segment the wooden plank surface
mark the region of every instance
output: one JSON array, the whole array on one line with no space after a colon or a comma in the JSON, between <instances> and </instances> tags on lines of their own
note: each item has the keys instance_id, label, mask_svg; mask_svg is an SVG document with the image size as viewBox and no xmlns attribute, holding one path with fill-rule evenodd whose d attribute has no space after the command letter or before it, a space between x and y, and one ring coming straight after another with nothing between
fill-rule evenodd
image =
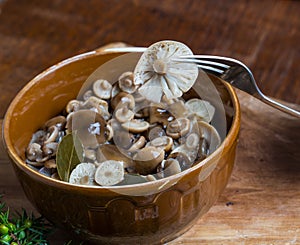
<instances>
[{"instance_id":1,"label":"wooden plank surface","mask_svg":"<svg viewBox=\"0 0 300 245\"><path fill-rule=\"evenodd\" d=\"M93 50L107 43L122 41L137 46L146 46L158 40L172 39L184 42L196 53L230 56L242 60L250 67L263 91L270 96L300 105L300 17L300 1L255 0L251 1L243 0L181 0L90 0L86 1L78 0L67 1L55 0L0 0L0 118L4 117L5 112L10 102L21 88L38 73L61 60L86 51ZM291 244L300 244L300 188L299 121L284 115L239 92L243 112L241 134L238 148L236 165L228 186L214 207L189 231L170 244L256 244ZM32 211L32 206L27 201L0 144L0 191L11 208L19 210L22 206ZM51 244L61 244L70 238L62 231L58 231L51 240Z\"/></svg>"},{"instance_id":2,"label":"wooden plank surface","mask_svg":"<svg viewBox=\"0 0 300 245\"><path fill-rule=\"evenodd\" d=\"M239 98L241 102L242 114L242 120L240 138L237 150L236 164L231 178L227 187L216 203L203 218L199 219L195 225L186 233L168 244L172 245L187 244L193 245L200 244L211 244L215 245L226 244L230 245L253 244L295 245L300 243L300 155L299 151L300 139L300 120L288 116L239 91ZM4 152L3 145L0 149L0 193L4 193L4 200L14 209L26 208L30 210L34 210L25 197ZM51 238L52 244L62 244L71 238L59 229ZM299 105L294 108L300 109Z\"/></svg>"}]
</instances>

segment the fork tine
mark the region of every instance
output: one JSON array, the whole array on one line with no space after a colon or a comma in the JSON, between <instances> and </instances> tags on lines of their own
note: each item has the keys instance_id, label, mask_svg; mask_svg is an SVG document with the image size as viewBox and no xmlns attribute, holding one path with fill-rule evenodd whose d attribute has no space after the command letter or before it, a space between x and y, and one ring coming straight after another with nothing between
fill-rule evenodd
<instances>
[{"instance_id":1,"label":"fork tine","mask_svg":"<svg viewBox=\"0 0 300 245\"><path fill-rule=\"evenodd\" d=\"M176 58L172 59L173 61L187 63L193 63L197 64L198 67L204 70L205 70L219 74L223 74L230 66L227 65L222 63L206 60L199 59L187 56L187 57L180 58Z\"/></svg>"}]
</instances>

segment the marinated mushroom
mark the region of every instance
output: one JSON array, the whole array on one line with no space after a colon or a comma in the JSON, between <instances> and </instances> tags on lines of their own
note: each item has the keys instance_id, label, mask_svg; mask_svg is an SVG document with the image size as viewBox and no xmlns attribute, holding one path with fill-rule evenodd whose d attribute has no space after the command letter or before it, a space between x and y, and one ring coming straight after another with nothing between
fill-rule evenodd
<instances>
[{"instance_id":1,"label":"marinated mushroom","mask_svg":"<svg viewBox=\"0 0 300 245\"><path fill-rule=\"evenodd\" d=\"M82 102L78 100L73 100L69 101L66 107L66 111L68 114L72 112L79 111L77 110L81 109L82 105Z\"/></svg>"},{"instance_id":2,"label":"marinated mushroom","mask_svg":"<svg viewBox=\"0 0 300 245\"><path fill-rule=\"evenodd\" d=\"M209 146L208 153L209 154L213 153L220 145L221 143L221 139L218 132L217 131L213 126L203 121L198 121L198 126L201 133L201 137L205 139L207 142Z\"/></svg>"},{"instance_id":3,"label":"marinated mushroom","mask_svg":"<svg viewBox=\"0 0 300 245\"><path fill-rule=\"evenodd\" d=\"M166 135L165 130L160 126L156 126L150 129L149 130L147 136L148 134L148 138L150 141L158 137L161 137Z\"/></svg>"},{"instance_id":4,"label":"marinated mushroom","mask_svg":"<svg viewBox=\"0 0 300 245\"><path fill-rule=\"evenodd\" d=\"M162 106L155 105L151 105L151 106L149 109L149 123L151 124L155 123L159 123L163 125L163 126L167 126L173 119L174 121L174 117L169 113L167 109Z\"/></svg>"},{"instance_id":5,"label":"marinated mushroom","mask_svg":"<svg viewBox=\"0 0 300 245\"><path fill-rule=\"evenodd\" d=\"M170 159L163 160L159 166L158 165L157 172L158 172L157 175L161 178L169 177L170 176L181 172L181 168L178 160L177 159L169 158Z\"/></svg>"},{"instance_id":6,"label":"marinated mushroom","mask_svg":"<svg viewBox=\"0 0 300 245\"><path fill-rule=\"evenodd\" d=\"M104 144L104 145L99 146L96 152L96 159L98 163L101 163L108 160L112 160L119 161L123 162L123 167L126 168L130 167L134 167L134 164L132 159L125 154L121 153L117 146L108 144Z\"/></svg>"},{"instance_id":7,"label":"marinated mushroom","mask_svg":"<svg viewBox=\"0 0 300 245\"><path fill-rule=\"evenodd\" d=\"M59 128L56 126L55 125L51 126L48 130L47 136L46 137L46 141L45 139L44 144L51 143L49 142L54 142L56 141L58 136L59 136Z\"/></svg>"},{"instance_id":8,"label":"marinated mushroom","mask_svg":"<svg viewBox=\"0 0 300 245\"><path fill-rule=\"evenodd\" d=\"M34 162L39 160L43 158L43 153L41 145L37 143L33 143L29 144L29 145L26 150L26 157L29 161Z\"/></svg>"},{"instance_id":9,"label":"marinated mushroom","mask_svg":"<svg viewBox=\"0 0 300 245\"><path fill-rule=\"evenodd\" d=\"M129 152L133 152L139 150L145 146L146 142L146 140L144 136L140 136L132 145L128 150Z\"/></svg>"},{"instance_id":10,"label":"marinated mushroom","mask_svg":"<svg viewBox=\"0 0 300 245\"><path fill-rule=\"evenodd\" d=\"M167 152L171 150L173 145L173 139L171 137L165 136L160 136L162 137L158 137L152 140L148 143L148 145L153 146L158 148L159 147L163 148L165 152L166 151Z\"/></svg>"},{"instance_id":11,"label":"marinated mushroom","mask_svg":"<svg viewBox=\"0 0 300 245\"><path fill-rule=\"evenodd\" d=\"M93 91L96 96L102 99L109 99L111 97L111 93L112 87L111 83L106 80L102 79L98 79L100 80L96 80L93 84Z\"/></svg>"},{"instance_id":12,"label":"marinated mushroom","mask_svg":"<svg viewBox=\"0 0 300 245\"><path fill-rule=\"evenodd\" d=\"M67 118L67 122L66 126L69 132L73 132L71 131L76 131L83 145L86 147L94 148L106 141L105 131L106 125L106 121L101 115L96 112L89 110L80 110L75 112L69 117Z\"/></svg>"},{"instance_id":13,"label":"marinated mushroom","mask_svg":"<svg viewBox=\"0 0 300 245\"><path fill-rule=\"evenodd\" d=\"M117 120L121 123L124 123L129 121L133 119L134 117L134 112L130 110L126 107L122 107L118 109L117 109L114 115Z\"/></svg>"},{"instance_id":14,"label":"marinated mushroom","mask_svg":"<svg viewBox=\"0 0 300 245\"><path fill-rule=\"evenodd\" d=\"M102 162L96 170L95 175L95 180L99 185L104 186L110 186L115 185L122 181L124 178L124 173L123 162L119 161L112 160L108 160L103 162Z\"/></svg>"},{"instance_id":15,"label":"marinated mushroom","mask_svg":"<svg viewBox=\"0 0 300 245\"><path fill-rule=\"evenodd\" d=\"M178 118L169 123L166 130L166 134L174 139L177 139L184 136L189 132L190 128L190 120L186 118Z\"/></svg>"},{"instance_id":16,"label":"marinated mushroom","mask_svg":"<svg viewBox=\"0 0 300 245\"><path fill-rule=\"evenodd\" d=\"M129 109L133 109L135 106L135 101L133 96L132 95L125 92L121 92L112 98L111 102L111 106L113 110L117 110L115 109L123 107L128 107Z\"/></svg>"},{"instance_id":17,"label":"marinated mushroom","mask_svg":"<svg viewBox=\"0 0 300 245\"><path fill-rule=\"evenodd\" d=\"M58 143L56 142L48 142L50 143L45 143L42 148L43 154L43 155L48 156L52 156L56 155L57 150L58 146Z\"/></svg>"},{"instance_id":18,"label":"marinated mushroom","mask_svg":"<svg viewBox=\"0 0 300 245\"><path fill-rule=\"evenodd\" d=\"M79 163L72 171L70 175L69 182L73 184L88 185L93 185L96 168L94 164L90 163Z\"/></svg>"},{"instance_id":19,"label":"marinated mushroom","mask_svg":"<svg viewBox=\"0 0 300 245\"><path fill-rule=\"evenodd\" d=\"M134 93L137 90L138 86L134 84L133 79L133 72L132 72L128 71L130 72L125 72L119 77L118 82L119 88L123 91L130 94Z\"/></svg>"},{"instance_id":20,"label":"marinated mushroom","mask_svg":"<svg viewBox=\"0 0 300 245\"><path fill-rule=\"evenodd\" d=\"M209 123L212 119L214 115L215 111L215 108L207 101L202 100L197 98L195 98L188 100L185 104L185 106L188 110L190 115L195 115L202 120Z\"/></svg>"},{"instance_id":21,"label":"marinated mushroom","mask_svg":"<svg viewBox=\"0 0 300 245\"><path fill-rule=\"evenodd\" d=\"M85 101L89 99L90 97L94 95L92 90L87 90L83 95L83 100Z\"/></svg>"},{"instance_id":22,"label":"marinated mushroom","mask_svg":"<svg viewBox=\"0 0 300 245\"><path fill-rule=\"evenodd\" d=\"M143 53L134 70L134 81L135 85L141 85L138 91L146 98L151 101L160 102L163 95L165 95L167 99L177 98L190 89L198 77L198 68L196 64L192 63L183 63L178 60L179 56L193 55L192 51L185 45L183 43L172 41L162 41L154 44L147 48L147 50Z\"/></svg>"},{"instance_id":23,"label":"marinated mushroom","mask_svg":"<svg viewBox=\"0 0 300 245\"><path fill-rule=\"evenodd\" d=\"M65 117L60 115L61 116L57 116L48 120L44 125L45 128L49 128L53 126L56 126L57 127L59 131L64 129L66 123L66 119Z\"/></svg>"},{"instance_id":24,"label":"marinated mushroom","mask_svg":"<svg viewBox=\"0 0 300 245\"><path fill-rule=\"evenodd\" d=\"M149 127L150 126L148 122L146 121L136 119L132 119L132 120L122 123L122 127L126 130L127 130L133 133L140 133L146 131Z\"/></svg>"},{"instance_id":25,"label":"marinated mushroom","mask_svg":"<svg viewBox=\"0 0 300 245\"><path fill-rule=\"evenodd\" d=\"M154 171L159 163L164 159L164 155L165 153L163 149L162 148L158 148L151 146L146 146L136 153L133 157L134 163L135 161L136 166L135 166L138 173L145 175L150 174Z\"/></svg>"},{"instance_id":26,"label":"marinated mushroom","mask_svg":"<svg viewBox=\"0 0 300 245\"><path fill-rule=\"evenodd\" d=\"M110 114L108 111L108 104L105 100L98 98L94 96L90 96L83 104L83 107L86 109L93 109L99 114L106 120L107 120L110 118Z\"/></svg>"}]
</instances>

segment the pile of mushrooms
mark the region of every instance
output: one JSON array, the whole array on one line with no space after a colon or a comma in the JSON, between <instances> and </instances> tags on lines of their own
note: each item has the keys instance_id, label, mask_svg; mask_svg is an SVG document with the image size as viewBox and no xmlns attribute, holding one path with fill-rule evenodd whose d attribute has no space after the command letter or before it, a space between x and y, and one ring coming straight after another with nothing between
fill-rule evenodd
<instances>
[{"instance_id":1,"label":"pile of mushrooms","mask_svg":"<svg viewBox=\"0 0 300 245\"><path fill-rule=\"evenodd\" d=\"M221 142L218 132L210 123L216 109L208 102L195 97L185 102L181 96L191 88L198 76L198 67L194 64L185 64L175 61L177 56L193 54L189 48L183 44L172 41L162 41L150 46L140 59L134 71L129 71L119 75L118 81L108 81L100 78L94 81L90 89L85 92L81 98L69 101L62 114L47 121L43 127L34 134L26 150L26 163L49 177L59 179L55 158L59 143L66 134L76 132L84 148L83 155L83 162L79 163L72 171L68 181L73 184L106 186L134 184L164 178L184 171L203 159L217 149Z\"/></svg>"}]
</instances>

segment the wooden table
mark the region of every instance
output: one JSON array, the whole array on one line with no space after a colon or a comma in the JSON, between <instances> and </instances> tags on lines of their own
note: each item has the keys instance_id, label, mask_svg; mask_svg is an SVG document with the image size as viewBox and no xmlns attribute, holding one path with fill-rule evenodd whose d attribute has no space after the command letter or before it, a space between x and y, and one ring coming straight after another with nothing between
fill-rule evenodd
<instances>
[{"instance_id":1,"label":"wooden table","mask_svg":"<svg viewBox=\"0 0 300 245\"><path fill-rule=\"evenodd\" d=\"M209 0L205 1L155 0L148 1L144 0L70 1L48 0L41 1L35 0L0 0L0 118L3 118L7 107L18 91L34 76L51 65L63 59L98 47L111 42L121 41L138 46L146 46L158 40L169 39L179 40L187 44L195 53L231 56L244 61L253 71L262 90L269 95L295 104L294 107L300 109L296 104L300 104L300 17L300 1L225 1ZM242 125L235 167L228 186L217 202L203 218L198 220L193 228L169 244L300 244L300 121L285 115L238 91L242 109ZM9 163L2 145L0 145L0 194L4 194L4 199L12 210L19 210L23 207L29 210L34 210L24 195ZM57 231L51 239L51 244L62 244L71 238L62 231Z\"/></svg>"}]
</instances>

